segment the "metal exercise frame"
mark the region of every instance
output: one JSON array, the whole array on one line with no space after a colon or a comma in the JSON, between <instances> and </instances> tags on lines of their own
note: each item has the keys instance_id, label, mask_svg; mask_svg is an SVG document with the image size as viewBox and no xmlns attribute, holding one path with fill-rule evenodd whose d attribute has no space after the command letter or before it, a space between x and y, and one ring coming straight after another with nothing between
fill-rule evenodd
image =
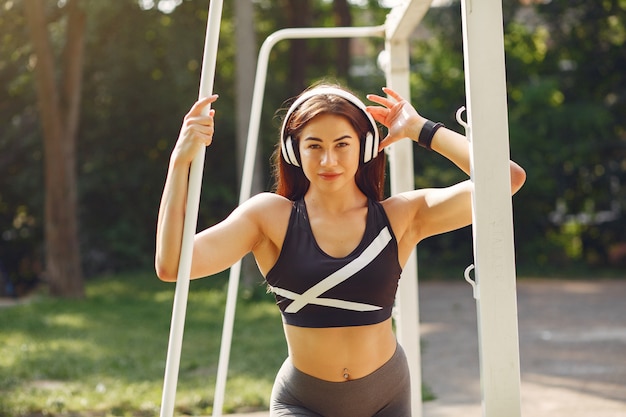
<instances>
[{"instance_id":1,"label":"metal exercise frame","mask_svg":"<svg viewBox=\"0 0 626 417\"><path fill-rule=\"evenodd\" d=\"M512 216L510 185L507 108L501 0L462 1L463 34L467 108L467 122L460 120L471 143L471 178L474 184L473 207L474 264L464 274L473 287L477 305L483 415L490 417L505 415L513 417L520 416L520 380ZM387 85L409 99L409 37L430 6L431 0L406 0L390 12L384 25L372 27L283 29L268 36L259 52L239 199L240 203L250 198L253 170L270 52L279 41L287 39L385 37L385 50L379 61L385 72ZM175 295L165 377L161 417L172 417L185 317L193 241L196 226L204 152L192 163L182 249ZM415 249L405 266L397 295L395 320L397 337L407 353L413 389L413 417L422 416L417 269ZM222 416L241 266L240 261L231 267L229 281L214 400L213 416ZM412 142L404 140L388 148L390 171L391 193L414 190ZM210 94L215 69L214 65L221 12L221 2L211 0L200 92L200 98ZM472 281L469 275L474 266L476 279Z\"/></svg>"}]
</instances>

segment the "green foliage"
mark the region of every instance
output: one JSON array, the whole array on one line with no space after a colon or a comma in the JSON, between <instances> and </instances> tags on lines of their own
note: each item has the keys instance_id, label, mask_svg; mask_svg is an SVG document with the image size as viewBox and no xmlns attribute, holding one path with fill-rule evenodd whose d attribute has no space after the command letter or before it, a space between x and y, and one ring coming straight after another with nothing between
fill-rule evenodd
<instances>
[{"instance_id":1,"label":"green foliage","mask_svg":"<svg viewBox=\"0 0 626 417\"><path fill-rule=\"evenodd\" d=\"M26 26L20 7L14 2L0 1L0 87L0 186L0 294L21 294L29 290L41 273L41 246L43 207L43 196L40 192L42 185L42 147L41 138L35 125L38 117L31 70L33 64Z\"/></svg>"},{"instance_id":2,"label":"green foliage","mask_svg":"<svg viewBox=\"0 0 626 417\"><path fill-rule=\"evenodd\" d=\"M167 15L155 10L142 10L133 2L125 2L92 16L92 29L85 68L85 96L87 100L80 137L80 179L83 214L82 231L88 249L85 253L89 271L116 270L151 263L157 210L170 152L175 142L182 118L197 96L206 21L206 10L200 11L193 2L186 2ZM225 209L211 203L218 201L228 201L221 206L228 206L235 194L234 154L228 148L234 135L232 112L218 112L219 133L224 137L207 156L206 169L209 185L203 188L201 218L204 222L214 222L222 216ZM228 54L233 35L226 30L217 68L222 68L215 85L222 98L218 104L226 109L232 106L232 70L226 73L222 64L232 58Z\"/></svg>"},{"instance_id":3,"label":"green foliage","mask_svg":"<svg viewBox=\"0 0 626 417\"><path fill-rule=\"evenodd\" d=\"M535 9L543 23L535 27L510 24L507 64L512 78L510 90L511 106L511 141L518 146L519 158L528 169L528 180L519 203L522 210L535 213L535 219L522 215L517 215L519 235L531 245L522 246L523 259L540 263L564 264L580 260L590 265L605 265L611 262L610 250L624 240L615 230L623 230L626 225L622 208L626 197L619 184L626 181L625 125L622 116L626 108L625 80L619 75L626 64L625 40L618 35L626 26L626 5L619 2L575 2L553 1ZM560 208L564 208L571 220L547 222ZM613 212L609 221L597 222L601 214Z\"/></svg>"},{"instance_id":4,"label":"green foliage","mask_svg":"<svg viewBox=\"0 0 626 417\"><path fill-rule=\"evenodd\" d=\"M174 285L160 282L151 274L137 273L111 277L102 277L88 283L86 300L58 300L42 298L17 306L3 308L0 322L3 330L0 336L0 415L22 416L37 415L66 415L138 416L156 415L160 406ZM269 295L264 300L252 303L242 302L238 304L225 407L227 412L267 408L274 376L287 354L279 312ZM207 415L211 413L225 301L224 276L191 282L176 404L177 414Z\"/></svg>"},{"instance_id":5,"label":"green foliage","mask_svg":"<svg viewBox=\"0 0 626 417\"><path fill-rule=\"evenodd\" d=\"M624 239L619 233L626 228L624 184L626 168L626 88L622 72L626 65L626 6L623 1L605 0L596 2L556 0L527 8L515 0L503 1L511 154L527 171L528 181L514 201L518 259L521 264L545 266L582 262L589 265L607 263ZM141 8L136 0L101 1L82 0L88 16L82 114L78 143L80 230L84 269L88 275L152 265L156 215L169 157L184 114L197 96L207 14L207 8L194 1L184 1L170 13ZM33 282L42 274L43 210L42 143L33 84L34 59L19 0L0 0L0 120L6 121L0 131L0 276L13 282ZM453 114L465 102L460 11L458 2L448 7L430 9L411 46L411 83L413 103L422 114L460 131ZM385 42L376 38L359 43L363 55L352 58L353 73L339 74L334 61L336 41L317 39L296 44L285 40L272 51L261 121L260 148L265 184L270 189L270 158L275 146L279 122L276 112L294 92L290 48L307 48L310 62L301 62L306 84L327 77L347 84L360 94L380 90L385 77L374 63ZM235 26L232 2L225 2L214 91L218 92L216 140L207 154L198 227L205 227L223 218L235 206L238 194L235 148ZM429 263L468 265L472 258L468 229L431 239L420 246L420 256ZM447 160L415 148L416 186L444 186L464 178ZM283 1L258 1L254 3L258 48L268 35L291 24ZM382 24L387 12L376 0L351 4L354 26ZM64 24L62 2L48 2L49 29L57 58L61 57ZM312 25L333 26L331 1L310 1ZM594 218L607 211L617 213L611 221L580 223L583 216ZM564 206L564 215L579 222L572 230L567 221L553 221ZM581 241L579 251L569 251Z\"/></svg>"},{"instance_id":6,"label":"green foliage","mask_svg":"<svg viewBox=\"0 0 626 417\"><path fill-rule=\"evenodd\" d=\"M544 268L581 263L591 265L618 264L623 261L610 255L624 240L618 231L626 226L623 211L626 196L621 186L626 180L626 130L623 119L626 101L623 71L626 55L622 33L626 25L626 8L623 2L554 1L535 7L522 7L517 2L507 1L504 5L504 23L508 94L511 154L527 171L526 185L514 199L516 245L519 265ZM447 8L430 10L425 23L432 32L430 36L416 45L417 64L412 84L417 90L418 103L426 102L425 114L456 126L452 118L453 110L444 106L463 104L462 56L458 4ZM464 242L464 231L421 244L420 257L427 262L442 258L461 266L467 264L468 247ZM425 158L416 169L418 186L437 185L451 168L447 160L438 165Z\"/></svg>"},{"instance_id":7,"label":"green foliage","mask_svg":"<svg viewBox=\"0 0 626 417\"><path fill-rule=\"evenodd\" d=\"M87 284L87 297L82 300L64 300L36 297L19 305L1 307L0 360L0 415L16 417L37 415L62 416L157 416L160 407L175 284L161 282L151 273L138 272L98 277ZM252 300L240 299L237 306L224 408L225 413L267 410L274 378L287 354L279 311L271 295L265 294L265 298ZM226 276L191 281L188 300L175 410L175 415L211 415L226 296ZM433 399L432 393L424 385L424 400Z\"/></svg>"}]
</instances>

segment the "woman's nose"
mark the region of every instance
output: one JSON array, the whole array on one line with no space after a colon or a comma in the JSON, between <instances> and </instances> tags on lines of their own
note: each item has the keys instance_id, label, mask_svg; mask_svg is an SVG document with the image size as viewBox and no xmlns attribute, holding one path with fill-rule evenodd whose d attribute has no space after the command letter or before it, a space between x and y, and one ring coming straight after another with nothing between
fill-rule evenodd
<instances>
[{"instance_id":1,"label":"woman's nose","mask_svg":"<svg viewBox=\"0 0 626 417\"><path fill-rule=\"evenodd\" d=\"M337 159L335 154L333 150L329 148L329 150L324 151L322 157L321 164L325 166L331 166L335 164Z\"/></svg>"}]
</instances>

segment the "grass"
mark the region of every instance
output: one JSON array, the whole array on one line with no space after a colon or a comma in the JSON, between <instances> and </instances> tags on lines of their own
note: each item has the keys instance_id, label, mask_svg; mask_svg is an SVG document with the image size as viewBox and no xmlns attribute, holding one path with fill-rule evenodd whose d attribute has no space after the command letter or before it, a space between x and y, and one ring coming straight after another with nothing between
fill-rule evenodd
<instances>
[{"instance_id":1,"label":"grass","mask_svg":"<svg viewBox=\"0 0 626 417\"><path fill-rule=\"evenodd\" d=\"M133 273L99 278L87 282L87 297L83 300L54 299L39 295L28 302L0 309L0 417L30 417L49 416L64 417L155 416L159 414L175 285L161 282L151 273ZM263 293L263 287L238 301L224 408L225 413L241 412L267 409L274 377L287 354L279 311L274 304L273 297ZM184 337L176 399L176 415L211 415L226 296L227 277L223 276L190 282ZM424 400L433 399L426 385L422 388Z\"/></svg>"},{"instance_id":2,"label":"grass","mask_svg":"<svg viewBox=\"0 0 626 417\"><path fill-rule=\"evenodd\" d=\"M40 297L32 302L0 309L0 416L154 416L159 412L175 284L161 283L150 273L136 273L102 278L88 282L86 300L60 300ZM282 331L280 316L271 297L267 296L263 301L238 301L225 404L226 413L266 408L275 374L287 353ZM191 282L176 401L176 414L199 415L211 414L225 302L225 276Z\"/></svg>"}]
</instances>

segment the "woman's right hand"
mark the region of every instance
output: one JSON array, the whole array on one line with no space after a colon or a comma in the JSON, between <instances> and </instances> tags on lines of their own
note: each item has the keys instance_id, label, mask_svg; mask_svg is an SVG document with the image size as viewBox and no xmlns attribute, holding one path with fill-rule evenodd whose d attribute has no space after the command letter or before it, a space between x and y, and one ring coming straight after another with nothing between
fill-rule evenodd
<instances>
[{"instance_id":1,"label":"woman's right hand","mask_svg":"<svg viewBox=\"0 0 626 417\"><path fill-rule=\"evenodd\" d=\"M388 129L388 133L386 137L380 141L379 151L388 146L404 138L410 138L417 142L422 127L427 120L419 114L412 105L399 94L388 87L384 87L383 91L391 97L391 99L372 94L367 95L368 99L380 105L381 106L367 106L367 110L373 117L378 122L384 125Z\"/></svg>"},{"instance_id":2,"label":"woman's right hand","mask_svg":"<svg viewBox=\"0 0 626 417\"><path fill-rule=\"evenodd\" d=\"M212 143L214 130L214 121L215 109L210 109L207 113L206 109L217 100L218 95L214 94L205 98L198 100L191 108L184 118L182 126L176 144L172 153L172 159L189 165L202 147L208 146Z\"/></svg>"}]
</instances>

